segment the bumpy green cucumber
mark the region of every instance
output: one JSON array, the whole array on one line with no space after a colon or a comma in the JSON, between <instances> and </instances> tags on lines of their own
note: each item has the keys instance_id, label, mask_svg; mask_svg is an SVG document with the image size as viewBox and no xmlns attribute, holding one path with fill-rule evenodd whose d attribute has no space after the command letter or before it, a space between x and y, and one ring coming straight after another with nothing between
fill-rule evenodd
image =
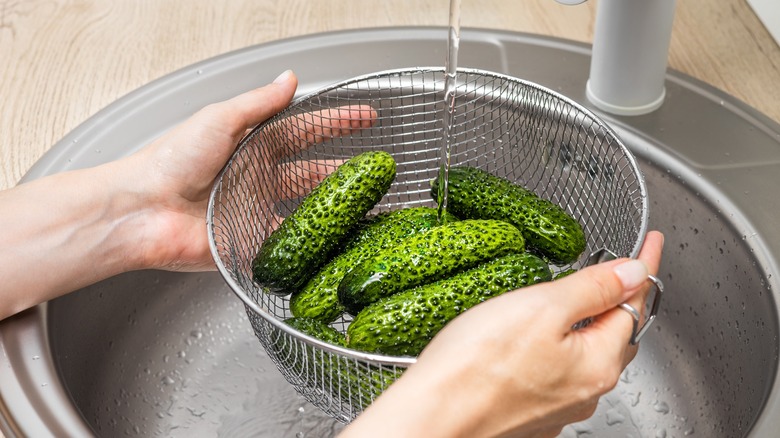
<instances>
[{"instance_id":1,"label":"bumpy green cucumber","mask_svg":"<svg viewBox=\"0 0 780 438\"><path fill-rule=\"evenodd\" d=\"M305 334L313 337L319 340L338 346L346 346L346 342L345 335L334 328L323 322L314 319L302 317L293 317L285 320L284 322L291 327Z\"/></svg>"},{"instance_id":2,"label":"bumpy green cucumber","mask_svg":"<svg viewBox=\"0 0 780 438\"><path fill-rule=\"evenodd\" d=\"M381 151L364 152L345 162L313 189L301 203L263 243L252 265L255 280L271 292L281 295L285 295L302 286L327 259L331 252L347 235L350 230L386 193L395 176L395 162L389 154Z\"/></svg>"},{"instance_id":3,"label":"bumpy green cucumber","mask_svg":"<svg viewBox=\"0 0 780 438\"><path fill-rule=\"evenodd\" d=\"M559 206L514 183L474 167L453 167L449 170L447 207L450 212L463 219L497 219L509 222L521 229L530 249L537 251L554 263L559 264L573 263L585 249L586 242L583 230L579 223ZM438 198L438 177L432 184L431 195L434 199Z\"/></svg>"},{"instance_id":4,"label":"bumpy green cucumber","mask_svg":"<svg viewBox=\"0 0 780 438\"><path fill-rule=\"evenodd\" d=\"M551 279L552 273L547 263L540 258L529 253L505 255L450 277L405 291L382 299L360 311L347 329L348 348L398 356L408 355L417 356L428 343L447 323L466 310L490 298L511 290Z\"/></svg>"},{"instance_id":5,"label":"bumpy green cucumber","mask_svg":"<svg viewBox=\"0 0 780 438\"><path fill-rule=\"evenodd\" d=\"M328 323L340 316L344 310L338 299L338 286L345 274L365 260L379 251L395 245L410 235L425 231L439 224L437 209L428 207L414 207L383 213L367 220L367 224L359 228L346 246L345 250L327 263L300 290L293 293L290 300L290 310L294 316L313 318ZM458 220L448 212L442 221L447 222Z\"/></svg>"},{"instance_id":6,"label":"bumpy green cucumber","mask_svg":"<svg viewBox=\"0 0 780 438\"><path fill-rule=\"evenodd\" d=\"M502 221L492 220L468 220L446 223L422 233L413 235L393 246L378 252L345 275L338 287L338 299L350 314L355 315L364 307L384 297L415 286L435 281L459 271L473 267L489 259L513 252L523 252L525 244L521 232L514 226Z\"/></svg>"},{"instance_id":7,"label":"bumpy green cucumber","mask_svg":"<svg viewBox=\"0 0 780 438\"><path fill-rule=\"evenodd\" d=\"M572 268L570 268L556 274L553 279L555 280L560 279L577 272L577 270Z\"/></svg>"}]
</instances>

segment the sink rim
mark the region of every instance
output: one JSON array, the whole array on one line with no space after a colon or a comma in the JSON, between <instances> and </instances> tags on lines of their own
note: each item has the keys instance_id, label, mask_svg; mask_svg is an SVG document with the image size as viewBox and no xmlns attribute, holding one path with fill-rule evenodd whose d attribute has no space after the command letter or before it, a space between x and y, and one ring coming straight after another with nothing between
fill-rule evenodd
<instances>
[{"instance_id":1,"label":"sink rim","mask_svg":"<svg viewBox=\"0 0 780 438\"><path fill-rule=\"evenodd\" d=\"M66 389L58 379L51 358L45 355L50 352L47 335L46 303L0 322L0 366L9 371L0 375L0 430L9 437L20 435L55 435L63 431L70 435L90 435L91 431L71 402ZM271 42L224 54L184 68L165 76L126 95L88 119L51 148L23 177L23 182L56 172L112 159L112 154L104 148L100 157L85 155L84 151L94 149L89 140L99 137L110 120L121 121L129 110L151 104L164 96L166 88L172 94L184 88L184 83L193 80L201 69L214 76L213 68L227 70L245 65L247 55L272 58L282 53L330 44L353 44L356 40L364 44L380 41L424 40L445 41L446 32L444 27L393 27L320 33ZM727 103L724 109L738 115L738 121L775 136L775 142L780 144L780 125L737 99L679 72L668 71L666 83L679 85L690 93L704 97L716 104L721 100ZM591 53L588 45L556 38L498 30L464 29L462 35L464 41L507 41L555 49L587 56ZM769 418L766 412L780 412L780 396L776 377L769 396L750 433L773 432L780 426L780 419ZM591 109L610 124L620 126L622 132L638 132L648 138L653 137L634 128L632 123L640 119L610 117L587 104L583 90L563 94ZM776 266L773 254L780 254L777 250L779 243L764 241L763 237L753 243L772 263L761 267ZM39 370L31 370L23 359L34 355L40 355ZM713 184L705 170L702 187ZM258 75L257 82L269 82L274 78ZM17 374L29 377L27 382L14 381ZM41 377L49 381L43 392L37 382L43 381ZM728 194L722 194L720 199L729 200ZM306 90L306 83L302 83L301 93ZM179 112L179 120L188 116ZM38 405L44 398L50 403ZM310 88L317 88L322 84L312 84ZM69 156L77 157L69 163ZM773 291L777 277L773 277ZM128 148L118 154L128 153Z\"/></svg>"}]
</instances>

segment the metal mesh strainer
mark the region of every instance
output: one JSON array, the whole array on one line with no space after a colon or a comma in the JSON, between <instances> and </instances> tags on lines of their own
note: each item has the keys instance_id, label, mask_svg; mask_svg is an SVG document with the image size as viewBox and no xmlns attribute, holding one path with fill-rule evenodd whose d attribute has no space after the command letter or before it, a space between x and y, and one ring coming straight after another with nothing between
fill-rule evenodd
<instances>
[{"instance_id":1,"label":"metal mesh strainer","mask_svg":"<svg viewBox=\"0 0 780 438\"><path fill-rule=\"evenodd\" d=\"M288 298L269 294L252 281L251 262L263 240L322 176L347 159L366 150L384 150L392 154L397 163L397 180L373 212L413 206L436 206L429 194L429 183L439 172L445 73L442 68L422 68L384 72L349 80L299 99L278 115L256 128L243 140L216 183L210 201L208 216L210 243L219 270L243 302L256 335L289 382L312 403L342 421L351 421L415 359L367 354L333 346L301 334L281 322L289 316ZM619 256L636 256L646 232L648 214L646 191L642 175L632 155L605 124L583 107L560 95L532 83L489 72L461 69L458 75L451 163L478 167L521 184L561 206L581 222L587 237L587 248L581 259L571 266L581 267L590 252L606 247ZM374 126L333 138L322 125L331 110L354 105L374 108L376 115ZM349 323L348 316L332 324L344 332ZM291 192L299 198L288 199Z\"/></svg>"}]
</instances>

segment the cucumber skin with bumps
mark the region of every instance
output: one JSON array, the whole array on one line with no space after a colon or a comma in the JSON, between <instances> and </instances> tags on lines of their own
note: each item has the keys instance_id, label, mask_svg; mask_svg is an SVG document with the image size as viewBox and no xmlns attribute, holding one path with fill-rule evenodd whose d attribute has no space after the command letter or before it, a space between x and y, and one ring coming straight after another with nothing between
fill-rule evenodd
<instances>
[{"instance_id":1,"label":"cucumber skin with bumps","mask_svg":"<svg viewBox=\"0 0 780 438\"><path fill-rule=\"evenodd\" d=\"M305 334L313 337L324 342L343 347L346 346L346 342L345 335L323 322L314 319L302 317L293 317L285 320L284 322L289 326Z\"/></svg>"},{"instance_id":2,"label":"cucumber skin with bumps","mask_svg":"<svg viewBox=\"0 0 780 438\"><path fill-rule=\"evenodd\" d=\"M521 229L530 248L557 264L567 264L576 261L586 246L585 234L580 224L559 206L508 180L498 177L478 168L458 166L450 168L448 183L448 210L462 219L495 219L507 221ZM431 196L436 200L438 195L438 178L432 183Z\"/></svg>"},{"instance_id":3,"label":"cucumber skin with bumps","mask_svg":"<svg viewBox=\"0 0 780 438\"><path fill-rule=\"evenodd\" d=\"M293 293L290 300L290 310L294 316L312 318L328 323L339 317L345 311L338 298L338 286L343 277L356 266L379 251L397 244L410 235L422 232L439 225L437 209L428 207L414 207L379 214L366 220L366 224L358 229L345 246L345 250L327 263L299 290ZM456 217L448 213L443 218L445 222L457 221Z\"/></svg>"},{"instance_id":4,"label":"cucumber skin with bumps","mask_svg":"<svg viewBox=\"0 0 780 438\"><path fill-rule=\"evenodd\" d=\"M392 157L387 152L371 151L355 156L341 165L314 188L293 213L284 219L281 225L266 238L252 264L254 280L274 294L285 295L301 287L327 259L331 253L357 223L387 192L395 176L396 165Z\"/></svg>"},{"instance_id":5,"label":"cucumber skin with bumps","mask_svg":"<svg viewBox=\"0 0 780 438\"><path fill-rule=\"evenodd\" d=\"M439 281L414 288L382 299L360 311L347 329L348 347L356 350L398 356L416 356L445 325L464 311L494 296L532 284L551 280L552 272L545 261L529 252L503 256Z\"/></svg>"},{"instance_id":6,"label":"cucumber skin with bumps","mask_svg":"<svg viewBox=\"0 0 780 438\"><path fill-rule=\"evenodd\" d=\"M553 279L556 280L560 279L578 272L576 269L571 268L560 272L555 275Z\"/></svg>"},{"instance_id":7,"label":"cucumber skin with bumps","mask_svg":"<svg viewBox=\"0 0 780 438\"><path fill-rule=\"evenodd\" d=\"M470 268L490 259L513 252L524 252L525 244L522 234L516 227L503 221L491 220L466 220L446 223L422 233L410 236L399 244L379 252L356 267L342 279L338 289L338 298L348 313L355 315L366 306L382 298L412 287L438 280L462 270Z\"/></svg>"}]
</instances>

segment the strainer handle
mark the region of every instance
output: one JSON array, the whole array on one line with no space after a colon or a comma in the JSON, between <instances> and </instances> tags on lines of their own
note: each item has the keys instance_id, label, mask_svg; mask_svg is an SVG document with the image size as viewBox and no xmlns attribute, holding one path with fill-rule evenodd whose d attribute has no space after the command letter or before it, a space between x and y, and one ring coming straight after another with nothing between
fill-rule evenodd
<instances>
[{"instance_id":1,"label":"strainer handle","mask_svg":"<svg viewBox=\"0 0 780 438\"><path fill-rule=\"evenodd\" d=\"M641 339L648 330L656 318L664 288L662 281L654 275L648 275L648 280L652 282L655 290L649 315L642 326L638 327L640 317L634 308L635 313L633 316L634 318L634 324L630 344L634 345L638 344ZM626 306L631 307L624 303L620 307Z\"/></svg>"},{"instance_id":2,"label":"strainer handle","mask_svg":"<svg viewBox=\"0 0 780 438\"><path fill-rule=\"evenodd\" d=\"M649 313L644 323L640 326L641 316L639 312L633 307L625 302L617 306L631 315L633 319L633 323L632 334L629 342L631 346L638 344L641 339L649 329L656 318L664 290L663 282L657 277L653 275L648 275L648 280L653 283L654 291ZM606 248L602 248L590 254L585 264L587 266L607 261L616 259L618 255Z\"/></svg>"}]
</instances>

